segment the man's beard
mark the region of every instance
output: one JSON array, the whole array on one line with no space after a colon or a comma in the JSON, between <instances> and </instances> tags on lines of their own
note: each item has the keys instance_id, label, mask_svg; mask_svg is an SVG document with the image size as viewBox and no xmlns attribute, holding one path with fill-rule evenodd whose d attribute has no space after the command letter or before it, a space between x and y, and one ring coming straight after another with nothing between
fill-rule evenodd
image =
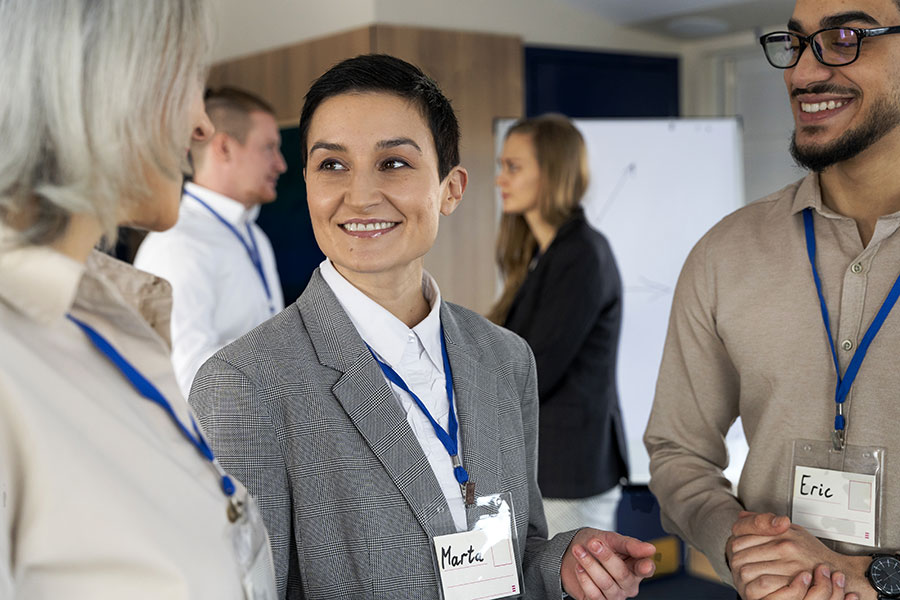
<instances>
[{"instance_id":1,"label":"man's beard","mask_svg":"<svg viewBox=\"0 0 900 600\"><path fill-rule=\"evenodd\" d=\"M793 133L790 146L791 155L799 166L818 173L833 165L853 158L868 148L900 124L900 104L882 99L873 105L868 118L862 125L845 133L839 138L828 144L818 145L811 144L803 147L798 146L796 140L796 129Z\"/></svg>"}]
</instances>

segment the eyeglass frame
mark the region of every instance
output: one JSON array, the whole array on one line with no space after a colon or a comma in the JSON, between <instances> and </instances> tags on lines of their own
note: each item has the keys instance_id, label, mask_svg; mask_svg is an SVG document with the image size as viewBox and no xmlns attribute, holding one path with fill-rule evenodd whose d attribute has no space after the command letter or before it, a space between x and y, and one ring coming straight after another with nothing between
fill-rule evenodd
<instances>
[{"instance_id":1,"label":"eyeglass frame","mask_svg":"<svg viewBox=\"0 0 900 600\"><path fill-rule=\"evenodd\" d=\"M893 26L873 28L858 28L841 26L821 29L807 36L787 31L775 31L760 36L759 41L763 49L765 57L771 66L780 69L789 69L797 65L804 50L808 47L812 48L813 55L820 64L830 67L841 67L849 65L858 60L863 39L877 36L900 33L900 26ZM834 31L837 30L852 30L859 40L856 46L856 56L848 62L834 64L827 63L816 49L816 45L812 43L816 36L826 31ZM766 50L766 38L779 34L792 36L800 40L800 48L794 61L786 66L775 65L770 58Z\"/></svg>"}]
</instances>

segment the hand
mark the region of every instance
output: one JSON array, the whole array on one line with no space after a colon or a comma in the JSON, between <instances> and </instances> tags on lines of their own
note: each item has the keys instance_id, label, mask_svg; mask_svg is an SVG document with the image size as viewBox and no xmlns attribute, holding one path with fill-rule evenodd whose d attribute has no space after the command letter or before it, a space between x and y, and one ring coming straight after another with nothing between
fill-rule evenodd
<instances>
[{"instance_id":1,"label":"hand","mask_svg":"<svg viewBox=\"0 0 900 600\"><path fill-rule=\"evenodd\" d=\"M783 534L790 528L791 523L789 518L785 516L777 516L771 513L757 513L746 511L741 511L737 520L732 527L732 535L726 542L726 558L730 566L733 553L733 542L739 537L756 536L754 540L760 543ZM743 543L744 548L751 546L751 540L747 539Z\"/></svg>"},{"instance_id":2,"label":"hand","mask_svg":"<svg viewBox=\"0 0 900 600\"><path fill-rule=\"evenodd\" d=\"M805 571L797 575L790 584L765 597L768 600L859 600L857 594L853 593L845 594L845 576L839 572L832 573L826 565L819 565L811 574Z\"/></svg>"},{"instance_id":3,"label":"hand","mask_svg":"<svg viewBox=\"0 0 900 600\"><path fill-rule=\"evenodd\" d=\"M787 517L777 517L771 514L742 514L732 528L733 534L727 545L727 553L731 554L729 562L737 589L745 600L755 600L767 597L782 588L796 584L796 578L804 573L811 574L817 565L824 565L831 571L841 571L846 577L846 589L860 594L862 598L869 597L874 598L874 591L863 576L869 557L846 556L831 550L802 527L791 524ZM783 533L776 533L784 528Z\"/></svg>"},{"instance_id":4,"label":"hand","mask_svg":"<svg viewBox=\"0 0 900 600\"><path fill-rule=\"evenodd\" d=\"M619 600L636 596L640 581L654 573L655 567L652 557L656 551L653 545L633 538L589 528L578 530L563 557L560 575L564 591L577 600Z\"/></svg>"},{"instance_id":5,"label":"hand","mask_svg":"<svg viewBox=\"0 0 900 600\"><path fill-rule=\"evenodd\" d=\"M732 536L726 541L726 559L731 569L735 587L742 598L746 598L745 589L746 583L742 583L740 575L735 569L733 561L734 545L737 539L741 538L741 548L744 549L770 541L787 532L791 524L789 518L782 516L777 516L771 513L757 513L746 511L741 511L737 520L732 527ZM787 586L791 581L790 577L783 577L775 581L774 576L770 576L768 589L772 590L778 587ZM781 584L776 586L776 582Z\"/></svg>"}]
</instances>

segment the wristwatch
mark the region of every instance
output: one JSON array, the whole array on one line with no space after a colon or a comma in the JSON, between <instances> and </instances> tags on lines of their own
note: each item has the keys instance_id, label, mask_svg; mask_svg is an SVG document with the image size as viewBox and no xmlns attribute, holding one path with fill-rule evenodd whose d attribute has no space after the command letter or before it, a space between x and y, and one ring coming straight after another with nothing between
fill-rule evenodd
<instances>
[{"instance_id":1,"label":"wristwatch","mask_svg":"<svg viewBox=\"0 0 900 600\"><path fill-rule=\"evenodd\" d=\"M882 554L873 554L871 563L867 569L865 574L868 580L877 593L879 600L887 600L900 599L900 556L896 555Z\"/></svg>"}]
</instances>

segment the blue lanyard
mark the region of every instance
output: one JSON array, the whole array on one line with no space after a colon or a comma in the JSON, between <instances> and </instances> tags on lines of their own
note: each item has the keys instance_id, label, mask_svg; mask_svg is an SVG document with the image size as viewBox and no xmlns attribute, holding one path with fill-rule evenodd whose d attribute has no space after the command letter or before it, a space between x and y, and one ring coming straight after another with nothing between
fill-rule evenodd
<instances>
[{"instance_id":1,"label":"blue lanyard","mask_svg":"<svg viewBox=\"0 0 900 600\"><path fill-rule=\"evenodd\" d=\"M170 417L177 426L181 432L216 469L221 478L221 487L226 496L231 497L235 491L235 486L232 480L221 468L192 416L191 423L193 434L178 418L170 404L154 385L149 381L114 348L106 339L90 326L69 314L67 317L79 327L102 354L106 356L121 372L128 380L139 394L160 406Z\"/></svg>"},{"instance_id":2,"label":"blue lanyard","mask_svg":"<svg viewBox=\"0 0 900 600\"><path fill-rule=\"evenodd\" d=\"M204 207L229 230L242 244L258 274L263 286L269 302L269 306L271 314L275 314L275 310L270 290L265 275L260 254L258 248L250 223L246 223L246 227L250 241L249 245L246 240L235 227L217 212L208 204L200 198L192 193L184 189L184 193L198 202Z\"/></svg>"},{"instance_id":3,"label":"blue lanyard","mask_svg":"<svg viewBox=\"0 0 900 600\"><path fill-rule=\"evenodd\" d=\"M404 390L414 401L430 422L438 438L449 454L454 468L454 475L461 487L464 497L468 498L465 490L469 477L467 472L462 466L458 456L458 425L453 406L453 388L452 375L444 335L443 327L441 325L441 344L442 358L445 376L445 388L449 403L448 431L444 430L436 421L422 401L408 386L394 369L380 360L370 346L366 345L375 360L388 380Z\"/></svg>"},{"instance_id":4,"label":"blue lanyard","mask_svg":"<svg viewBox=\"0 0 900 600\"><path fill-rule=\"evenodd\" d=\"M836 450L843 448L846 420L843 411L843 404L858 373L860 367L873 340L900 296L900 277L899 275L872 322L866 331L843 376L841 376L839 363L830 327L829 314L822 290L822 286L815 262L816 246L812 212L812 208L806 208L803 214L808 255L819 299L821 311L836 371L837 381L835 396L836 410L834 425L833 441Z\"/></svg>"}]
</instances>

